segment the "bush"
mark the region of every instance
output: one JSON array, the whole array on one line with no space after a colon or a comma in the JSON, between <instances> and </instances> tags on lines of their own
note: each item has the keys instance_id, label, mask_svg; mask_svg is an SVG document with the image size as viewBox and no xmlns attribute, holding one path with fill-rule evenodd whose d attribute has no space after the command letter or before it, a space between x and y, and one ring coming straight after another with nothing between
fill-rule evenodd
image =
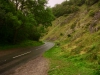
<instances>
[{"instance_id":1,"label":"bush","mask_svg":"<svg viewBox=\"0 0 100 75\"><path fill-rule=\"evenodd\" d=\"M98 3L98 7L100 7L100 0Z\"/></svg>"},{"instance_id":2,"label":"bush","mask_svg":"<svg viewBox=\"0 0 100 75\"><path fill-rule=\"evenodd\" d=\"M69 34L66 36L71 37L71 35Z\"/></svg>"},{"instance_id":3,"label":"bush","mask_svg":"<svg viewBox=\"0 0 100 75\"><path fill-rule=\"evenodd\" d=\"M60 33L60 36L63 36L63 33Z\"/></svg>"},{"instance_id":4,"label":"bush","mask_svg":"<svg viewBox=\"0 0 100 75\"><path fill-rule=\"evenodd\" d=\"M98 67L95 71L95 75L100 75L100 67Z\"/></svg>"},{"instance_id":5,"label":"bush","mask_svg":"<svg viewBox=\"0 0 100 75\"><path fill-rule=\"evenodd\" d=\"M89 11L89 16L93 17L95 14L96 13L92 10Z\"/></svg>"},{"instance_id":6,"label":"bush","mask_svg":"<svg viewBox=\"0 0 100 75\"><path fill-rule=\"evenodd\" d=\"M75 22L71 25L71 29L74 29L76 26L76 22Z\"/></svg>"},{"instance_id":7,"label":"bush","mask_svg":"<svg viewBox=\"0 0 100 75\"><path fill-rule=\"evenodd\" d=\"M100 0L87 0L84 2L88 5L92 5L98 2Z\"/></svg>"}]
</instances>

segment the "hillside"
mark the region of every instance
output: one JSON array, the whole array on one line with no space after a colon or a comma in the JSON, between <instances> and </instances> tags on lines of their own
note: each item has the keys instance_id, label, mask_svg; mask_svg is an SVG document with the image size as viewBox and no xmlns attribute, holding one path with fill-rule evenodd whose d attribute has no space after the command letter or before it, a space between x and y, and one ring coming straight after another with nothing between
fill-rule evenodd
<instances>
[{"instance_id":1,"label":"hillside","mask_svg":"<svg viewBox=\"0 0 100 75\"><path fill-rule=\"evenodd\" d=\"M50 70L48 71L49 75L58 75L56 74L63 75L100 75L100 9L98 5L100 3L95 3L94 5L88 6L84 4L83 5L79 7L79 11L75 12L68 15L64 15L57 18L52 23L53 25L46 30L48 31L45 35L42 39L42 40L46 40L53 41L56 43L56 46L52 49L48 51L44 54L44 56L50 58L51 64Z\"/></svg>"}]
</instances>

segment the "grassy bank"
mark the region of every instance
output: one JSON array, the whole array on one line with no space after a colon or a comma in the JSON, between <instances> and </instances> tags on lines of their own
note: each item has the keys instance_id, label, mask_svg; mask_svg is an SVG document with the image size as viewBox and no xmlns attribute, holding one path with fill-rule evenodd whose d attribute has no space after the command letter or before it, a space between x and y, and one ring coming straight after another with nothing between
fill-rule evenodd
<instances>
[{"instance_id":1,"label":"grassy bank","mask_svg":"<svg viewBox=\"0 0 100 75\"><path fill-rule=\"evenodd\" d=\"M43 44L43 42L39 41L34 41L28 40L26 41L21 42L23 43L12 45L7 45L9 44L4 45L0 45L0 50L5 50L15 48L20 48L29 47L33 47L38 46Z\"/></svg>"},{"instance_id":2,"label":"grassy bank","mask_svg":"<svg viewBox=\"0 0 100 75\"><path fill-rule=\"evenodd\" d=\"M97 63L91 62L87 61L89 60L84 60L84 59L87 55L88 54L84 55L80 56L81 55L70 56L70 53L66 53L59 47L55 47L49 50L50 51L45 52L44 56L47 58L49 58L50 62L50 68L48 72L49 75L100 75L100 69L99 71L100 67Z\"/></svg>"},{"instance_id":3,"label":"grassy bank","mask_svg":"<svg viewBox=\"0 0 100 75\"><path fill-rule=\"evenodd\" d=\"M51 23L53 24L52 26L48 28L48 31L42 39L43 40L48 40L53 41L57 43L58 47L55 47L45 53L44 56L50 59L50 69L48 73L50 75L100 75L100 11L98 5L98 3L95 4L91 6L86 6L85 4L81 6L80 5L80 9L77 13L73 13L66 16L61 16ZM59 19L59 23L58 21ZM92 15L93 14L95 15Z\"/></svg>"}]
</instances>

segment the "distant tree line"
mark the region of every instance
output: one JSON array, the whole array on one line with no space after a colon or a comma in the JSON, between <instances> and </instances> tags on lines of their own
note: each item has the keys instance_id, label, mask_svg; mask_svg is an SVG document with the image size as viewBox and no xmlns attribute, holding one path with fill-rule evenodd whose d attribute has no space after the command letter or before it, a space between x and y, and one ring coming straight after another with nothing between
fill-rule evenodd
<instances>
[{"instance_id":1,"label":"distant tree line","mask_svg":"<svg viewBox=\"0 0 100 75\"><path fill-rule=\"evenodd\" d=\"M5 43L14 44L21 42L25 40L34 40L38 41L41 35L41 34L44 30L44 28L50 25L51 25L51 21L55 20L54 19L54 17L52 13L51 8L50 8L46 6L47 0L0 0L0 44L4 43L5 45Z\"/></svg>"},{"instance_id":2,"label":"distant tree line","mask_svg":"<svg viewBox=\"0 0 100 75\"><path fill-rule=\"evenodd\" d=\"M52 8L53 12L53 14L57 17L61 16L66 14L67 15L71 13L76 12L80 9L78 8L84 4L88 5L89 6L90 6L98 2L100 0L71 0L67 1L67 0L61 3L62 4L57 4Z\"/></svg>"}]
</instances>

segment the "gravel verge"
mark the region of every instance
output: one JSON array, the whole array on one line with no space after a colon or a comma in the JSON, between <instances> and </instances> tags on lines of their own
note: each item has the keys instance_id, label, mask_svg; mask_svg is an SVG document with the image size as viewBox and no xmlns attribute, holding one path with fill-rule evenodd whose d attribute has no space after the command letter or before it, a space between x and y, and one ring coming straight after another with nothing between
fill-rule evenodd
<instances>
[{"instance_id":1,"label":"gravel verge","mask_svg":"<svg viewBox=\"0 0 100 75\"><path fill-rule=\"evenodd\" d=\"M48 66L49 61L45 58L42 56L40 56L35 59L31 60L24 64L23 64L14 70L14 72L12 72L9 74L6 75L48 75L47 72L48 74L49 64Z\"/></svg>"}]
</instances>

